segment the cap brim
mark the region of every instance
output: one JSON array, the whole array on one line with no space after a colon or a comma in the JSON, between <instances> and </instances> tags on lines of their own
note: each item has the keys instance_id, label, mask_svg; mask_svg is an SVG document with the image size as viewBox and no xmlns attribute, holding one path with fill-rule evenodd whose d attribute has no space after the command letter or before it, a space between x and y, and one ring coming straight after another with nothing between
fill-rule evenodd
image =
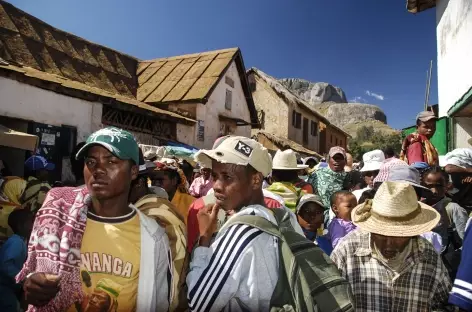
<instances>
[{"instance_id":1,"label":"cap brim","mask_svg":"<svg viewBox=\"0 0 472 312\"><path fill-rule=\"evenodd\" d=\"M426 122L433 119L437 119L437 117L435 116L429 116L427 117L423 117L416 119L421 121L423 122Z\"/></svg>"},{"instance_id":2,"label":"cap brim","mask_svg":"<svg viewBox=\"0 0 472 312\"><path fill-rule=\"evenodd\" d=\"M94 146L101 146L108 150L109 152L113 154L117 157L121 159L123 159L119 152L114 147L109 144L102 142L91 142L86 144L78 151L76 155L76 159L80 159L85 157L88 150L89 149ZM127 158L125 159L130 159L131 158Z\"/></svg>"},{"instance_id":3,"label":"cap brim","mask_svg":"<svg viewBox=\"0 0 472 312\"><path fill-rule=\"evenodd\" d=\"M430 231L436 227L440 219L440 214L433 208L423 203L418 202L422 211L422 212L410 220L399 222L395 222L394 220L388 221L376 218L375 215L371 215L370 217L362 221L353 221L353 223L362 230L380 235L394 237L412 237L420 235ZM353 220L358 210L366 204L359 205L353 209L352 214Z\"/></svg>"},{"instance_id":4,"label":"cap brim","mask_svg":"<svg viewBox=\"0 0 472 312\"><path fill-rule=\"evenodd\" d=\"M46 170L51 171L52 171L56 168L54 163L48 163L45 168Z\"/></svg>"},{"instance_id":5,"label":"cap brim","mask_svg":"<svg viewBox=\"0 0 472 312\"><path fill-rule=\"evenodd\" d=\"M363 168L359 171L362 172L376 171L380 170L382 163L367 163L369 164L365 164Z\"/></svg>"},{"instance_id":6,"label":"cap brim","mask_svg":"<svg viewBox=\"0 0 472 312\"><path fill-rule=\"evenodd\" d=\"M201 150L195 154L194 158L196 162L201 163L205 167L212 168L212 160L215 160L221 163L240 165L246 166L249 164L248 160L237 155L231 152L226 151L210 150Z\"/></svg>"}]
</instances>

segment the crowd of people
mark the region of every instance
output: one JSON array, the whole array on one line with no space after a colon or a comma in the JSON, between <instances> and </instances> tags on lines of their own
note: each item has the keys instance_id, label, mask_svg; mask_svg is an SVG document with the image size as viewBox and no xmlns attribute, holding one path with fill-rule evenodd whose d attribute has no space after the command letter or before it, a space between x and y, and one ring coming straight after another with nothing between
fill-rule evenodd
<instances>
[{"instance_id":1,"label":"crowd of people","mask_svg":"<svg viewBox=\"0 0 472 312\"><path fill-rule=\"evenodd\" d=\"M332 147L324 159L302 158L292 150L277 151L272 157L268 150L253 139L236 136L222 136L215 141L212 149L198 151L195 156L196 170L177 158L158 158L154 155L143 155L133 135L125 130L112 127L101 129L77 146L71 161L76 180L76 186L51 188L47 173L55 167L41 156L31 156L25 163L25 177L3 176L0 189L0 311L269 311L472 311L472 272L466 265L472 261L472 239L468 222L472 207L472 149L458 149L440 158L430 140L435 131L435 115L429 111L417 115L417 131L404 139L401 152L390 148L366 152L358 165L342 147Z\"/></svg>"}]
</instances>

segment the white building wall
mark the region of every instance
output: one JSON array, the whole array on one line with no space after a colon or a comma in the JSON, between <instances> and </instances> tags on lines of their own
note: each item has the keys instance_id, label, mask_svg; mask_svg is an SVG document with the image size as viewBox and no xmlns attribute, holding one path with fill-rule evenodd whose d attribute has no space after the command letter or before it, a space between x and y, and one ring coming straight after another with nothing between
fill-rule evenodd
<instances>
[{"instance_id":1,"label":"white building wall","mask_svg":"<svg viewBox=\"0 0 472 312\"><path fill-rule=\"evenodd\" d=\"M438 84L439 106L439 117L447 116L447 112L472 86L472 0L439 0L436 4L437 38L438 61Z\"/></svg>"},{"instance_id":2,"label":"white building wall","mask_svg":"<svg viewBox=\"0 0 472 312\"><path fill-rule=\"evenodd\" d=\"M196 108L196 120L204 120L204 141L199 141L197 137L198 135L198 123L194 126L190 126L179 124L177 126L177 140L184 143L200 148L211 148L214 142L220 134L220 129L221 123L218 115L223 115L229 117L242 119L251 123L250 115L246 99L244 94L239 75L235 62L233 62L228 69L225 75L232 79L234 83L234 88L225 83L225 77L222 77L206 104L198 104ZM232 134L249 137L251 136L251 126L246 126L232 127ZM225 107L226 89L232 90L232 101L231 110L227 110Z\"/></svg>"},{"instance_id":3,"label":"white building wall","mask_svg":"<svg viewBox=\"0 0 472 312\"><path fill-rule=\"evenodd\" d=\"M102 110L102 104L97 102L91 102L63 95L50 91L42 89L7 78L0 77L0 115L28 120L51 125L58 126L65 125L77 127L77 142L85 141L89 134L97 130L101 127Z\"/></svg>"},{"instance_id":4,"label":"white building wall","mask_svg":"<svg viewBox=\"0 0 472 312\"><path fill-rule=\"evenodd\" d=\"M454 133L454 148L469 148L471 147L468 142L472 135L472 125L471 118L465 117L457 117L453 119L454 125L453 129Z\"/></svg>"}]
</instances>

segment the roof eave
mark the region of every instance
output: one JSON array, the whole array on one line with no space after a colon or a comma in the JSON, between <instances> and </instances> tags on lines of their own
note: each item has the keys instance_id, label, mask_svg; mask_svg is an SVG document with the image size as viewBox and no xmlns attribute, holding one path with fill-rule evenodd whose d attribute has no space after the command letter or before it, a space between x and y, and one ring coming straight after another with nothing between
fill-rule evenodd
<instances>
[{"instance_id":1,"label":"roof eave","mask_svg":"<svg viewBox=\"0 0 472 312\"><path fill-rule=\"evenodd\" d=\"M436 5L436 0L407 0L406 9L407 7L408 12L413 13L413 14L420 13L427 10L435 7Z\"/></svg>"}]
</instances>

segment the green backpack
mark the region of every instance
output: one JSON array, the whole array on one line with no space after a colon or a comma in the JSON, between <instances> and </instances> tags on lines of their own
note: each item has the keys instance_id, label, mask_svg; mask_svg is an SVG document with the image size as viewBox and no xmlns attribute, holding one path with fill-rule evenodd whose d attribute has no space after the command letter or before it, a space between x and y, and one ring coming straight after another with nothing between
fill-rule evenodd
<instances>
[{"instance_id":1,"label":"green backpack","mask_svg":"<svg viewBox=\"0 0 472 312\"><path fill-rule=\"evenodd\" d=\"M348 281L341 276L336 266L320 248L303 236L295 232L290 222L290 214L282 209L271 209L279 225L278 227L271 222L261 217L250 215L236 216L229 219L225 227L235 224L245 224L259 229L278 238L279 246L279 278L271 299L271 312L291 311L304 312L319 312L354 311L352 295Z\"/></svg>"}]
</instances>

